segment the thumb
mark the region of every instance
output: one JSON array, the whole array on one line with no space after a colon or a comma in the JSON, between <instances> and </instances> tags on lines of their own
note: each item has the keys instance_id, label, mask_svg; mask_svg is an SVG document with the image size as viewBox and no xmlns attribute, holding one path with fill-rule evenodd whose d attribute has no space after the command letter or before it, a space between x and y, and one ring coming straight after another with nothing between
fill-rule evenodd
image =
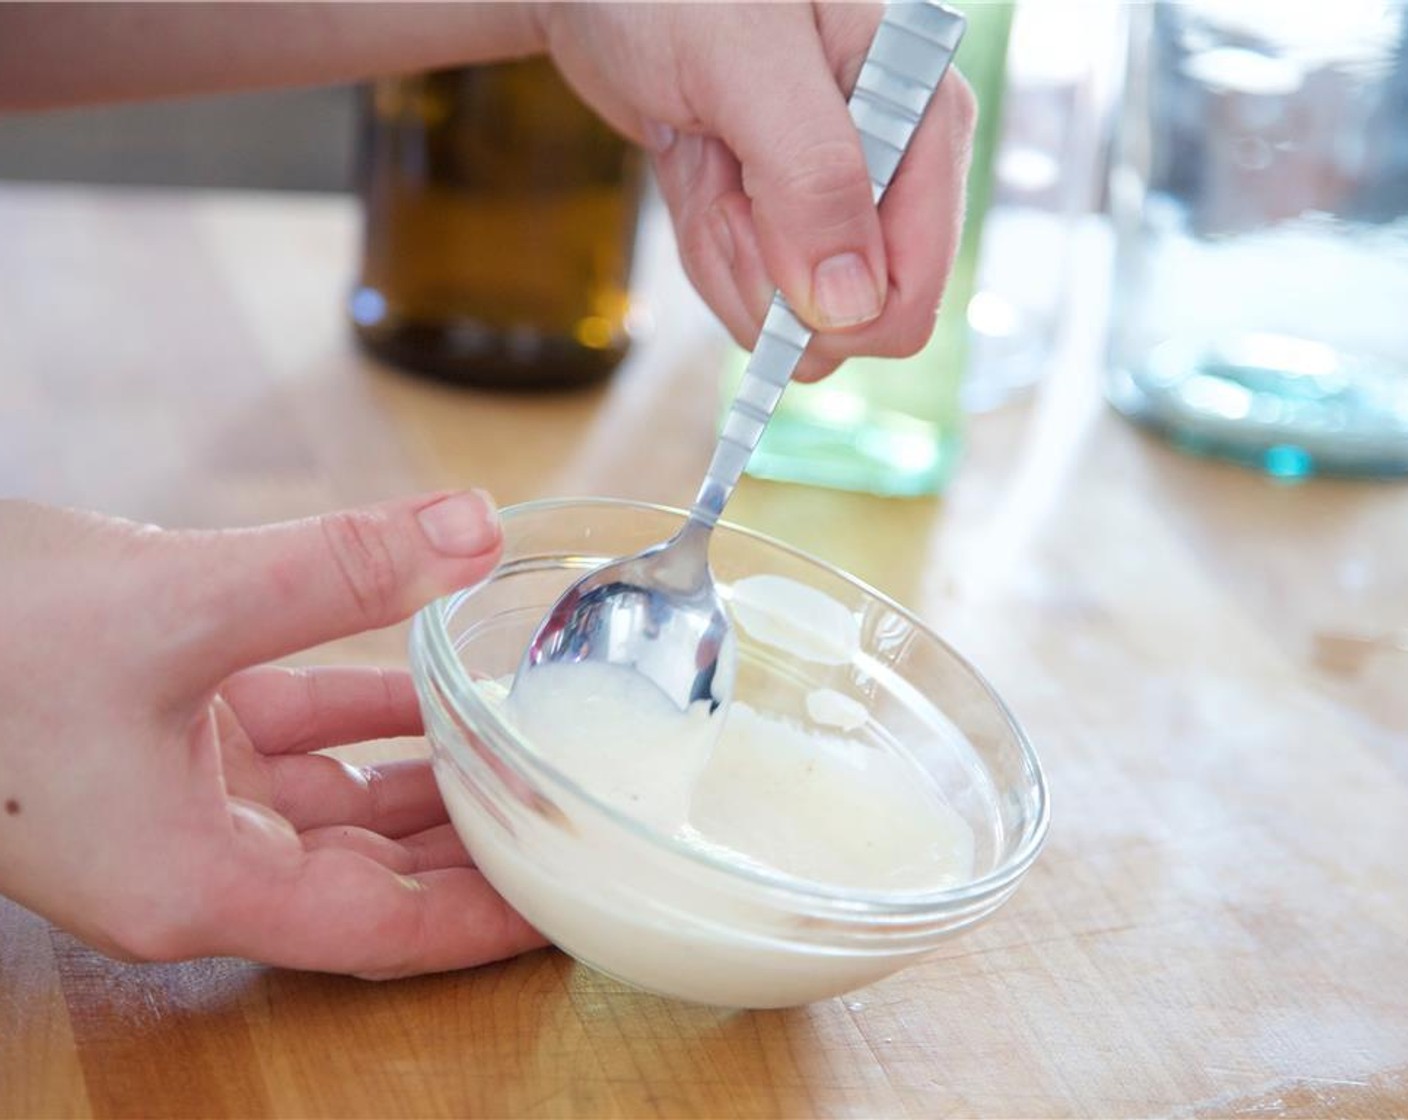
<instances>
[{"instance_id":1,"label":"thumb","mask_svg":"<svg viewBox=\"0 0 1408 1120\"><path fill-rule=\"evenodd\" d=\"M175 669L183 675L198 674L203 687L245 667L301 650L332 639L400 622L432 599L485 577L499 560L502 538L494 504L482 490L421 496L280 524L244 530L170 533L173 565L165 566L168 604L177 604L181 615L172 632L180 635Z\"/></svg>"},{"instance_id":2,"label":"thumb","mask_svg":"<svg viewBox=\"0 0 1408 1120\"><path fill-rule=\"evenodd\" d=\"M860 138L817 34L792 37L798 48L784 53L769 49L766 35L749 40L751 58L718 70L721 81L710 99L718 113L711 125L740 161L744 192L751 198L759 246L768 272L798 315L816 330L835 330L859 326L880 316L888 289L886 252ZM767 11L771 19L803 18L806 5L779 5ZM749 67L750 82L736 81L738 65Z\"/></svg>"}]
</instances>

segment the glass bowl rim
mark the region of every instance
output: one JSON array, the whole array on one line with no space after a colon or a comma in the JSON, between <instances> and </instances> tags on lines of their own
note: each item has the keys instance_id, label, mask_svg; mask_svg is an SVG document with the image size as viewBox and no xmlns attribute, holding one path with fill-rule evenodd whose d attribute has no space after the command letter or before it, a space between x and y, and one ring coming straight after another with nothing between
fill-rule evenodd
<instances>
[{"instance_id":1,"label":"glass bowl rim","mask_svg":"<svg viewBox=\"0 0 1408 1120\"><path fill-rule=\"evenodd\" d=\"M423 647L445 700L470 710L471 726L484 722L493 728L498 741L488 745L498 755L506 743L510 754L505 760L586 804L625 833L677 858L799 901L830 904L895 917L911 917L963 907L1009 891L1020 880L1042 850L1050 824L1050 796L1042 765L1022 726L983 674L918 616L891 598L833 564L758 531L721 519L716 529L741 536L819 568L900 615L941 648L980 689L1012 736L1032 781L1031 790L1038 812L1021 847L986 874L951 887L928 891L900 892L839 887L777 872L750 868L678 841L602 801L543 758L477 694L449 636L448 621L462 603L504 571L501 564L473 584L432 601L417 612L411 641ZM504 507L499 514L504 521L560 510L580 511L584 509L637 510L684 520L688 512L660 503L592 496L536 499ZM452 745L449 751L458 769L464 770Z\"/></svg>"}]
</instances>

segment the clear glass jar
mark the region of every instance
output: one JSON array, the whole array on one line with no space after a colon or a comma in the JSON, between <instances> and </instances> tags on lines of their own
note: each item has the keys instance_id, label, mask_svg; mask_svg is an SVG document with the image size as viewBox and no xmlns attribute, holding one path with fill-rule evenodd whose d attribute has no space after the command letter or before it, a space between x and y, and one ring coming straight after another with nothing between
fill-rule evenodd
<instances>
[{"instance_id":1,"label":"clear glass jar","mask_svg":"<svg viewBox=\"0 0 1408 1120\"><path fill-rule=\"evenodd\" d=\"M1117 409L1166 433L1187 450L1225 455L1287 478L1319 473L1397 474L1408 471L1408 92L1408 8L1402 0L1345 0L1332 4L1289 4L1267 0L1189 0L1132 6L1127 89L1110 189L1117 236L1109 396Z\"/></svg>"},{"instance_id":2,"label":"clear glass jar","mask_svg":"<svg viewBox=\"0 0 1408 1120\"><path fill-rule=\"evenodd\" d=\"M720 525L711 555L724 594L743 576L776 574L822 592L851 612L859 625L859 647L849 662L825 665L788 658L740 633L737 699L766 712L793 712L810 688L841 690L865 706L866 729L855 734L867 747L904 752L973 831L975 864L970 878L940 890L897 892L828 886L715 855L625 815L565 776L525 741L472 681L511 676L533 629L559 593L591 566L662 540L678 527L684 514L660 507L600 500L533 503L504 510L505 556L491 578L423 609L414 623L411 658L440 785L456 827L479 867L499 891L547 937L581 961L636 986L674 997L721 1006L764 1007L802 1004L864 986L922 958L948 936L987 917L1010 895L1041 849L1048 821L1048 798L1038 759L1010 713L977 672L908 612L837 570L751 532Z\"/></svg>"}]
</instances>

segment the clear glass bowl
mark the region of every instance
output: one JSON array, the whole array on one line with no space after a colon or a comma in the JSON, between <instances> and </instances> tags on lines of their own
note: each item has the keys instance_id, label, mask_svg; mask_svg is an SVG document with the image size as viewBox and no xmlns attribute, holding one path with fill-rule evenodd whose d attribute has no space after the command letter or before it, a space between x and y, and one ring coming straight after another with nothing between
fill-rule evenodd
<instances>
[{"instance_id":1,"label":"clear glass bowl","mask_svg":"<svg viewBox=\"0 0 1408 1120\"><path fill-rule=\"evenodd\" d=\"M851 736L877 749L901 753L927 774L974 834L972 877L942 889L891 891L832 886L737 862L652 828L602 802L556 769L519 735L472 681L511 676L535 626L562 591L593 566L668 538L685 517L677 509L607 500L560 500L531 503L503 510L505 552L499 568L483 582L429 605L415 618L410 653L437 777L457 830L488 880L544 935L583 963L648 991L730 1008L794 1006L860 988L921 959L943 939L986 918L1009 897L1041 849L1049 820L1048 794L1036 754L1004 704L976 671L913 615L845 573L761 535L721 523L710 555L719 587L727 599L735 580L767 573L799 582L844 605L859 625L859 647L844 664L818 664L757 643L740 627L736 697L760 711L796 719L813 689L830 689L865 705L865 724Z\"/></svg>"}]
</instances>

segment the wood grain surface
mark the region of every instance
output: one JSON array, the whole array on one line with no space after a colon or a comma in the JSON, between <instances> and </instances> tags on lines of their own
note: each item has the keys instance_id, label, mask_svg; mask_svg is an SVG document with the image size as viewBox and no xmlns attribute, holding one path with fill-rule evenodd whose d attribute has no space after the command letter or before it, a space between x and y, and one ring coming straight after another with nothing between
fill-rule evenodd
<instances>
[{"instance_id":1,"label":"wood grain surface","mask_svg":"<svg viewBox=\"0 0 1408 1120\"><path fill-rule=\"evenodd\" d=\"M1113 416L1098 398L1102 262L1094 251L1081 258L1062 346L1036 395L973 421L963 470L942 501L890 501L746 481L729 515L839 563L915 608L989 675L1027 728L1049 772L1055 815L1048 848L1015 898L987 924L948 943L930 962L845 998L786 1012L728 1013L638 995L550 950L478 970L386 984L276 971L229 959L147 967L113 963L14 905L0 901L0 1114L7 1116L1401 1116L1408 1113L1408 487L1382 483L1279 485L1232 467L1185 458ZM341 310L357 252L357 216L347 199L11 186L0 187L0 491L175 525L225 526L285 518L439 485L484 484L505 501L588 492L685 503L708 455L714 412L715 337L656 230L647 240L643 281L656 328L608 387L575 395L518 399L444 389L381 369L355 354ZM308 659L404 663L403 627L316 650ZM366 747L366 756L420 749L405 743Z\"/></svg>"}]
</instances>

